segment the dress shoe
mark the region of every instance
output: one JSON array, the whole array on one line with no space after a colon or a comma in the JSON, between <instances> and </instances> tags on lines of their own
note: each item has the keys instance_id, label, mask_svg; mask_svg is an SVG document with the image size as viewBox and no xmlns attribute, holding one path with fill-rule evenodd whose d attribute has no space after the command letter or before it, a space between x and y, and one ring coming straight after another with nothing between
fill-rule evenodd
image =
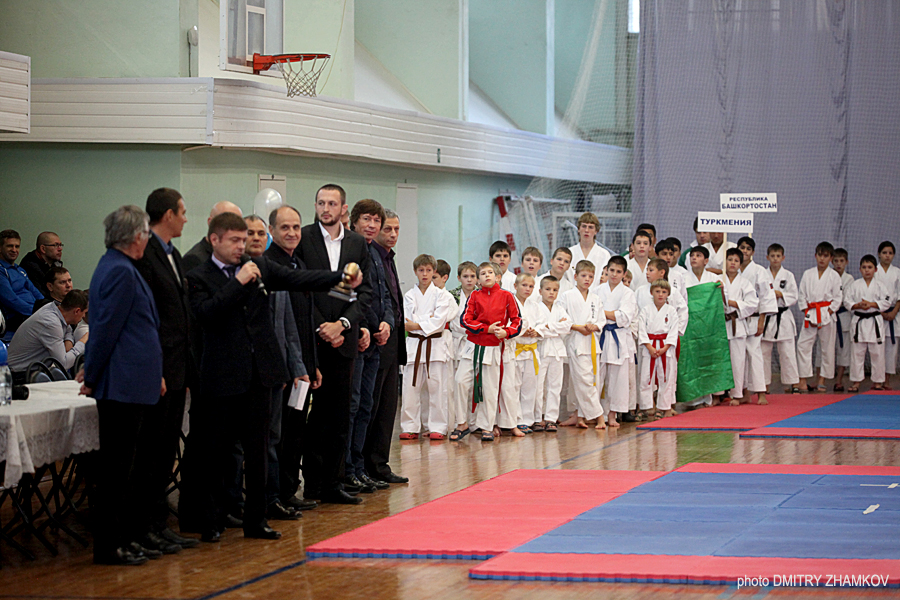
<instances>
[{"instance_id":1,"label":"dress shoe","mask_svg":"<svg viewBox=\"0 0 900 600\"><path fill-rule=\"evenodd\" d=\"M301 513L292 509L285 508L280 502L276 502L268 506L267 513L267 518L275 520L296 520L302 517Z\"/></svg>"},{"instance_id":2,"label":"dress shoe","mask_svg":"<svg viewBox=\"0 0 900 600\"><path fill-rule=\"evenodd\" d=\"M215 528L210 528L201 532L201 541L207 543L215 543L220 541L222 532Z\"/></svg>"},{"instance_id":3,"label":"dress shoe","mask_svg":"<svg viewBox=\"0 0 900 600\"><path fill-rule=\"evenodd\" d=\"M262 525L257 527L248 529L244 529L244 537L247 538L260 539L275 540L281 538L281 533L273 529L267 525Z\"/></svg>"},{"instance_id":4,"label":"dress shoe","mask_svg":"<svg viewBox=\"0 0 900 600\"><path fill-rule=\"evenodd\" d=\"M334 490L332 491L323 493L320 499L322 503L335 504L357 505L362 503L362 499L352 496L344 491L340 490Z\"/></svg>"},{"instance_id":5,"label":"dress shoe","mask_svg":"<svg viewBox=\"0 0 900 600\"><path fill-rule=\"evenodd\" d=\"M180 552L182 548L180 545L170 542L156 533L150 532L143 537L139 542L142 547L153 550L157 550L164 554L174 554Z\"/></svg>"},{"instance_id":6,"label":"dress shoe","mask_svg":"<svg viewBox=\"0 0 900 600\"><path fill-rule=\"evenodd\" d=\"M97 564L127 566L141 565L147 562L148 557L142 553L136 553L125 547L121 547L112 551L104 553L94 553L94 563Z\"/></svg>"},{"instance_id":7,"label":"dress shoe","mask_svg":"<svg viewBox=\"0 0 900 600\"><path fill-rule=\"evenodd\" d=\"M374 493L376 488L371 484L367 484L363 482L355 476L345 478L343 484L346 490L348 484L352 487L358 489L359 493Z\"/></svg>"},{"instance_id":8,"label":"dress shoe","mask_svg":"<svg viewBox=\"0 0 900 600\"><path fill-rule=\"evenodd\" d=\"M350 494L359 494L362 490L362 483L357 484L352 482L354 478L345 478L342 482L342 486L344 491Z\"/></svg>"},{"instance_id":9,"label":"dress shoe","mask_svg":"<svg viewBox=\"0 0 900 600\"><path fill-rule=\"evenodd\" d=\"M390 488L387 482L380 481L376 481L368 476L368 474L364 473L357 478L364 483L373 486L377 490L381 490Z\"/></svg>"},{"instance_id":10,"label":"dress shoe","mask_svg":"<svg viewBox=\"0 0 900 600\"><path fill-rule=\"evenodd\" d=\"M373 479L380 480L390 484L409 483L409 478L398 475L392 472L388 472L387 474L379 474L373 477Z\"/></svg>"},{"instance_id":11,"label":"dress shoe","mask_svg":"<svg viewBox=\"0 0 900 600\"><path fill-rule=\"evenodd\" d=\"M125 547L133 554L142 554L148 558L154 560L162 557L163 553L159 550L147 548L136 542L132 542Z\"/></svg>"},{"instance_id":12,"label":"dress shoe","mask_svg":"<svg viewBox=\"0 0 900 600\"><path fill-rule=\"evenodd\" d=\"M281 503L288 508L292 508L296 510L309 510L314 509L319 505L315 500L311 500L304 498L299 498L294 496Z\"/></svg>"},{"instance_id":13,"label":"dress shoe","mask_svg":"<svg viewBox=\"0 0 900 600\"><path fill-rule=\"evenodd\" d=\"M170 528L165 528L158 532L158 535L169 542L176 544L184 548L193 548L199 546L199 541L195 538L184 537L177 534Z\"/></svg>"},{"instance_id":14,"label":"dress shoe","mask_svg":"<svg viewBox=\"0 0 900 600\"><path fill-rule=\"evenodd\" d=\"M225 528L243 528L243 520L237 517L232 514L226 514L222 521Z\"/></svg>"}]
</instances>

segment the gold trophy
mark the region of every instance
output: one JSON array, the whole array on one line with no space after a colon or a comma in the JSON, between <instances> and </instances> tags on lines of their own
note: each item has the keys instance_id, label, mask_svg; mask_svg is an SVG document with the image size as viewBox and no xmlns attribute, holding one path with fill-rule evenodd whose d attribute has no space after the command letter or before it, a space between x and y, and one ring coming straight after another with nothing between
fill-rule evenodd
<instances>
[{"instance_id":1,"label":"gold trophy","mask_svg":"<svg viewBox=\"0 0 900 600\"><path fill-rule=\"evenodd\" d=\"M350 301L352 296L353 291L350 282L355 279L360 270L359 265L353 262L346 264L343 270L342 281L331 289L328 293L329 296L335 298L345 301Z\"/></svg>"}]
</instances>

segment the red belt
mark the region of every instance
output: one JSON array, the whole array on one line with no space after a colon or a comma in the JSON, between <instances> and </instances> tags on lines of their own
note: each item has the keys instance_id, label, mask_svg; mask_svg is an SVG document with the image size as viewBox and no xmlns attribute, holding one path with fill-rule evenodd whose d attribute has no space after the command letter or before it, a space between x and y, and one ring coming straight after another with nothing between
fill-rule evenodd
<instances>
[{"instance_id":1,"label":"red belt","mask_svg":"<svg viewBox=\"0 0 900 600\"><path fill-rule=\"evenodd\" d=\"M808 328L810 324L808 316L808 312L813 308L817 309L816 310L817 325L820 325L822 317L821 313L821 309L831 306L831 302L825 301L821 301L819 302L815 302L809 303L807 308L803 311L805 319L804 328Z\"/></svg>"},{"instance_id":2,"label":"red belt","mask_svg":"<svg viewBox=\"0 0 900 600\"><path fill-rule=\"evenodd\" d=\"M664 342L667 337L667 334L648 334L648 337L651 341L652 348L661 348L665 345ZM667 381L666 368L667 364L666 361L666 352L660 356L664 378ZM655 367L656 357L651 357L650 362L651 384L652 382L652 378L655 373ZM656 380L657 385L659 385L658 374Z\"/></svg>"}]
</instances>

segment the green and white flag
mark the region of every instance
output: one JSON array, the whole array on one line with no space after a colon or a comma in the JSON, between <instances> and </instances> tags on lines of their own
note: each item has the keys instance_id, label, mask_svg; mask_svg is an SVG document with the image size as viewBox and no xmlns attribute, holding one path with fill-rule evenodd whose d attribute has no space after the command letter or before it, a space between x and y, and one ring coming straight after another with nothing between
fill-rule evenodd
<instances>
[{"instance_id":1,"label":"green and white flag","mask_svg":"<svg viewBox=\"0 0 900 600\"><path fill-rule=\"evenodd\" d=\"M724 306L721 282L696 285L688 289L689 320L685 333L682 337L677 379L676 398L678 402L687 402L712 393L730 389L734 386L724 312Z\"/></svg>"}]
</instances>

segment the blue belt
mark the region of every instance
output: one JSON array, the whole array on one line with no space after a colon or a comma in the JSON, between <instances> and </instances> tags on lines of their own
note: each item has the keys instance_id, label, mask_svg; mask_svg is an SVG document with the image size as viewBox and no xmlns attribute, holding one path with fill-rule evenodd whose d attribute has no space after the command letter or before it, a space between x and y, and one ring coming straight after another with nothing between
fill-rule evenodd
<instances>
[{"instance_id":1,"label":"blue belt","mask_svg":"<svg viewBox=\"0 0 900 600\"><path fill-rule=\"evenodd\" d=\"M840 347L842 348L844 347L844 343L841 325L839 319L837 319L837 335ZM837 312L835 313L836 317L842 313L848 312L845 306L841 306Z\"/></svg>"},{"instance_id":2,"label":"blue belt","mask_svg":"<svg viewBox=\"0 0 900 600\"><path fill-rule=\"evenodd\" d=\"M620 346L618 337L616 332L619 327L615 324L607 324L601 329L600 340L600 346L602 351L602 349L607 330L611 333L617 349L617 357L620 353Z\"/></svg>"}]
</instances>

